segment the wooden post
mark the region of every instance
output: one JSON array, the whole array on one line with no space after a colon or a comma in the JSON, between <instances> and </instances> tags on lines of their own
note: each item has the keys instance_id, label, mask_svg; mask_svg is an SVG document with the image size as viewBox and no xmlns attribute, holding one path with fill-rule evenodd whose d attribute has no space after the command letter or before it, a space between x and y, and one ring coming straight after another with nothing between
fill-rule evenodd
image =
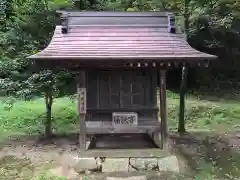
<instances>
[{"instance_id":1,"label":"wooden post","mask_svg":"<svg viewBox=\"0 0 240 180\"><path fill-rule=\"evenodd\" d=\"M161 142L162 150L165 146L167 141L167 112L166 95L166 70L161 70L160 73L160 109L161 125Z\"/></svg>"},{"instance_id":2,"label":"wooden post","mask_svg":"<svg viewBox=\"0 0 240 180\"><path fill-rule=\"evenodd\" d=\"M187 72L188 70L186 65L184 64L182 68L181 82L180 91L180 101L179 114L178 131L180 133L184 133L186 132L185 125L184 110L185 112L185 96L186 88L187 76Z\"/></svg>"},{"instance_id":3,"label":"wooden post","mask_svg":"<svg viewBox=\"0 0 240 180\"><path fill-rule=\"evenodd\" d=\"M77 85L78 103L78 111L80 123L80 131L79 138L80 152L82 152L86 151L86 126L85 122L86 118L86 81L85 72L83 71L81 71L77 78Z\"/></svg>"}]
</instances>

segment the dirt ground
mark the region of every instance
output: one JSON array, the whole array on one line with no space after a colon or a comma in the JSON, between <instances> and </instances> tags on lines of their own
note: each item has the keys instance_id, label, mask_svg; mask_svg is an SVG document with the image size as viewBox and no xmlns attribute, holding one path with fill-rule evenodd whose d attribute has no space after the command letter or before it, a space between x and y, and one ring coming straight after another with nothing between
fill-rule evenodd
<instances>
[{"instance_id":1,"label":"dirt ground","mask_svg":"<svg viewBox=\"0 0 240 180\"><path fill-rule=\"evenodd\" d=\"M78 151L77 134L65 136L54 136L51 140L47 140L37 137L15 137L0 145L0 177L6 180L27 179L32 179L29 177L35 177L41 173L53 169L57 173L59 167L66 167L73 162L70 157L77 156ZM210 163L213 167L217 167L219 173L224 175L229 174L240 177L240 132L236 133L220 135L209 135L200 132L196 133L187 134L183 136L173 135L170 136L171 146L172 153L177 155L180 160L180 167L182 172L186 171L194 173L200 171L201 163ZM66 176L72 177L74 173L71 173Z\"/></svg>"}]
</instances>

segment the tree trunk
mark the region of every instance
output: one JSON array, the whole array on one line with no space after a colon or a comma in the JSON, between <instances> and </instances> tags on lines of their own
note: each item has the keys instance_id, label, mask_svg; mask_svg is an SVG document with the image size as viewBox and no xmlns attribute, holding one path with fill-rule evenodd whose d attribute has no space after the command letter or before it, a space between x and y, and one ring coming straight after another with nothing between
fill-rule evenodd
<instances>
[{"instance_id":1,"label":"tree trunk","mask_svg":"<svg viewBox=\"0 0 240 180\"><path fill-rule=\"evenodd\" d=\"M180 101L179 114L178 131L181 135L182 134L186 132L185 125L185 119L184 115L185 107L185 96L186 90L187 74L187 67L185 64L182 68L182 76L181 80L180 95Z\"/></svg>"},{"instance_id":2,"label":"tree trunk","mask_svg":"<svg viewBox=\"0 0 240 180\"><path fill-rule=\"evenodd\" d=\"M185 36L186 40L188 40L189 28L189 4L191 0L185 0L184 16L184 22Z\"/></svg>"},{"instance_id":3,"label":"tree trunk","mask_svg":"<svg viewBox=\"0 0 240 180\"><path fill-rule=\"evenodd\" d=\"M51 90L47 92L45 92L45 99L46 111L46 115L45 130L45 135L46 137L50 137L52 134L52 115L51 117L52 113L52 105L53 101L52 92Z\"/></svg>"},{"instance_id":4,"label":"tree trunk","mask_svg":"<svg viewBox=\"0 0 240 180\"><path fill-rule=\"evenodd\" d=\"M178 127L178 131L180 134L184 134L186 132L185 125L185 119L184 115L185 107L185 93L186 89L187 73L187 69L186 65L183 65L182 70L181 86L180 89L180 99L179 116ZM185 0L184 3L185 8L184 9L184 21L185 37L188 42L189 25L189 4L190 0Z\"/></svg>"}]
</instances>

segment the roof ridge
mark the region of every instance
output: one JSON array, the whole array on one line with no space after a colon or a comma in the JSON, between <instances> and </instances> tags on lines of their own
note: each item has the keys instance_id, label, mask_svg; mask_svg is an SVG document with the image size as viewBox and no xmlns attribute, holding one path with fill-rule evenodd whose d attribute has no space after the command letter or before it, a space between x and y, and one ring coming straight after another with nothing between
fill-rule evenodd
<instances>
[{"instance_id":1,"label":"roof ridge","mask_svg":"<svg viewBox=\"0 0 240 180\"><path fill-rule=\"evenodd\" d=\"M120 25L102 25L104 24L100 25L102 24L97 25L99 24L96 24L92 25L69 25L67 26L71 28L72 27L78 28L76 27L90 27L88 28L95 27L99 27L97 28L106 27L121 27L132 28L136 28L134 27L139 28L167 28L168 26L164 24L158 24L160 25L154 24L144 25L140 24L124 25L126 24Z\"/></svg>"},{"instance_id":2,"label":"roof ridge","mask_svg":"<svg viewBox=\"0 0 240 180\"><path fill-rule=\"evenodd\" d=\"M178 13L166 11L143 11L145 12L137 11L68 11L60 10L55 12L67 15L70 17L166 17L170 14L176 14Z\"/></svg>"}]
</instances>

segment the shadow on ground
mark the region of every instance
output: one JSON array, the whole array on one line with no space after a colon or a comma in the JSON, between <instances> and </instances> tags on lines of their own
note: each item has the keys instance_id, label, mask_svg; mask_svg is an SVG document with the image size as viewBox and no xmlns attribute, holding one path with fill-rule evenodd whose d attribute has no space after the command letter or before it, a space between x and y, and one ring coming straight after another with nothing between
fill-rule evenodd
<instances>
[{"instance_id":1,"label":"shadow on ground","mask_svg":"<svg viewBox=\"0 0 240 180\"><path fill-rule=\"evenodd\" d=\"M214 102L218 102L233 103L239 102L240 98L239 89L234 88L230 89L221 87L216 87L216 89L210 90L208 89L204 90L198 90L196 93L196 90L189 90L189 94L194 97L198 97L201 100L205 100Z\"/></svg>"}]
</instances>

